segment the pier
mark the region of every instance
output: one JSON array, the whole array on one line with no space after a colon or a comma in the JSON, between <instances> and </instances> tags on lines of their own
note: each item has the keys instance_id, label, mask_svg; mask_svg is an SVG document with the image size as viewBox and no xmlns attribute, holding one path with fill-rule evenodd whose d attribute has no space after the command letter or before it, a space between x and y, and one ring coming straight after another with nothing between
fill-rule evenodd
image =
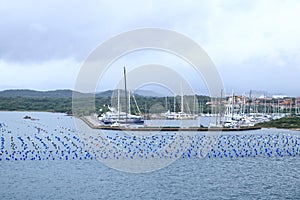
<instances>
[{"instance_id":1,"label":"pier","mask_svg":"<svg viewBox=\"0 0 300 200\"><path fill-rule=\"evenodd\" d=\"M239 131L258 130L262 128L258 126L251 126L234 128L214 127L180 127L164 126L160 127L152 126L140 126L136 127L124 126L111 126L103 125L98 122L90 116L86 116L84 117L80 117L80 119L84 121L90 128L95 129L111 130L120 131Z\"/></svg>"}]
</instances>

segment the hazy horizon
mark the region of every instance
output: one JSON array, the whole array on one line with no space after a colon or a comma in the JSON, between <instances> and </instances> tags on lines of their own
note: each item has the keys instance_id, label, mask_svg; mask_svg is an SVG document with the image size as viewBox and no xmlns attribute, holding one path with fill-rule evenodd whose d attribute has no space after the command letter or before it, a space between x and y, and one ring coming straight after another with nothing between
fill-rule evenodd
<instances>
[{"instance_id":1,"label":"hazy horizon","mask_svg":"<svg viewBox=\"0 0 300 200\"><path fill-rule=\"evenodd\" d=\"M165 93L167 92L163 90L155 90L147 89L143 89L141 90L139 89L133 92L140 94L144 96L154 96L161 97L170 96L174 96L174 94L170 92L169 93ZM300 96L290 96L283 93L269 93L265 91L263 91L251 90L251 96L254 97L259 97L263 96L270 97L278 95L281 96L285 96L290 97L299 98ZM65 90L70 90L74 92L79 92L77 91L72 89L62 88L46 90L38 90L22 88L18 88L20 89L8 89L0 90L0 92L8 91L13 90L27 90L41 92L47 92ZM246 91L241 93L240 92L236 92L232 91L226 93L226 96L231 96L233 92L234 95L240 95L249 96L250 91ZM91 93L101 93L117 90L114 88L110 88L110 89L98 91L90 92ZM201 93L194 93L192 94L183 94L186 95L199 95L210 96L209 94ZM181 94L176 94L176 96L180 95ZM123 90L125 89L120 89Z\"/></svg>"}]
</instances>

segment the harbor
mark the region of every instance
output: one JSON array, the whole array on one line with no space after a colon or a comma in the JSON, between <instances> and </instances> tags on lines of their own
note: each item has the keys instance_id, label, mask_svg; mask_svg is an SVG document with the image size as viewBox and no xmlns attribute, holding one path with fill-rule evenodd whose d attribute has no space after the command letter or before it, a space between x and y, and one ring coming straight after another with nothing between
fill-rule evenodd
<instances>
[{"instance_id":1,"label":"harbor","mask_svg":"<svg viewBox=\"0 0 300 200\"><path fill-rule=\"evenodd\" d=\"M264 95L263 99L263 108L259 100L252 98L252 91L249 92L249 97L236 95L232 91L232 95L223 97L223 90L221 89L219 97L209 97L205 104L208 109L205 114L202 105L199 101L197 95L184 95L181 82L180 87L181 95L174 95L172 104L169 97L165 95L165 107L162 106L156 102L151 102L155 104L150 106L152 111L148 110L145 102L145 108L142 112L138 103L132 90L127 88L127 74L125 66L123 69L123 78L124 90L119 88L113 91L111 97L111 103L101 108L97 111L88 115L76 115L86 123L93 129L113 130L132 131L244 131L261 129L255 124L281 118L292 114L292 101L288 101L290 106L289 113L285 109L285 113L280 112L279 99L276 107L270 103L270 99L268 101ZM145 123L145 119L174 120L195 120L196 125L187 127L166 125L158 127ZM203 115L207 115L212 118L212 122L205 126L197 122ZM297 105L297 100L295 99L294 111L296 115L298 110ZM177 96L180 98L180 103L178 103ZM134 105L130 104L134 101Z\"/></svg>"}]
</instances>

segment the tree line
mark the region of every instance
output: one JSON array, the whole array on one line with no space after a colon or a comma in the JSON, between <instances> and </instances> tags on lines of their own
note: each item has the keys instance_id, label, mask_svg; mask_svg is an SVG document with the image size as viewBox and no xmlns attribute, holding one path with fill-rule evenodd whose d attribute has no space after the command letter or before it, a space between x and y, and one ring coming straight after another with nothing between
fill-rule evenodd
<instances>
[{"instance_id":1,"label":"tree line","mask_svg":"<svg viewBox=\"0 0 300 200\"><path fill-rule=\"evenodd\" d=\"M18 97L0 97L0 110L5 111L37 111L58 112L63 113L72 114L72 98L40 98ZM132 113L135 114L139 112L139 111L143 114L147 113L160 112L164 112L168 110L178 112L181 108L181 96L167 98L163 97L152 97L136 96L135 99L131 99L131 104L130 108ZM189 98L185 97L185 112L189 106L189 112L193 112L198 113L200 112L207 113L211 111L209 106L206 103L211 99L206 96L197 96L196 98L197 100L193 102L192 100L188 101ZM112 99L111 97L97 97L95 100L95 108L97 113L100 114L109 110L109 106L117 107L116 99ZM125 111L123 102L122 107L122 110Z\"/></svg>"}]
</instances>

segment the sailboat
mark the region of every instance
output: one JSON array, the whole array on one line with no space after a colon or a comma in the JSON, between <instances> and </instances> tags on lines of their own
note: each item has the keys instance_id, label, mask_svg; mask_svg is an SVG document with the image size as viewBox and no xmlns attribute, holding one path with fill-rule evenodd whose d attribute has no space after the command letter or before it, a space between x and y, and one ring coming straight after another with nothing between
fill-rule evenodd
<instances>
[{"instance_id":1,"label":"sailboat","mask_svg":"<svg viewBox=\"0 0 300 200\"><path fill-rule=\"evenodd\" d=\"M166 113L163 114L166 119L171 120L179 120L192 119L196 119L198 116L194 114L193 116L193 114L189 114L184 112L184 102L183 93L181 93L181 108L180 112L177 112L175 111L176 97L174 97L174 111L172 112L171 113L169 109ZM195 97L194 100L194 104L196 104L195 101ZM166 107L167 109L167 106Z\"/></svg>"},{"instance_id":2,"label":"sailboat","mask_svg":"<svg viewBox=\"0 0 300 200\"><path fill-rule=\"evenodd\" d=\"M131 97L130 90L127 97L126 73L126 71L125 66L124 69L124 76L125 94L126 99L125 97L126 103L125 101L126 108L126 112L121 112L120 105L120 92L118 88L118 107L117 109L113 107L108 107L110 111L107 112L101 116L101 122L103 122L105 124L110 124L113 126L120 126L120 124L144 124L144 119L142 116L138 115L131 114L130 99ZM136 101L134 97L135 102L136 104ZM138 106L136 105L138 109L139 110Z\"/></svg>"}]
</instances>

